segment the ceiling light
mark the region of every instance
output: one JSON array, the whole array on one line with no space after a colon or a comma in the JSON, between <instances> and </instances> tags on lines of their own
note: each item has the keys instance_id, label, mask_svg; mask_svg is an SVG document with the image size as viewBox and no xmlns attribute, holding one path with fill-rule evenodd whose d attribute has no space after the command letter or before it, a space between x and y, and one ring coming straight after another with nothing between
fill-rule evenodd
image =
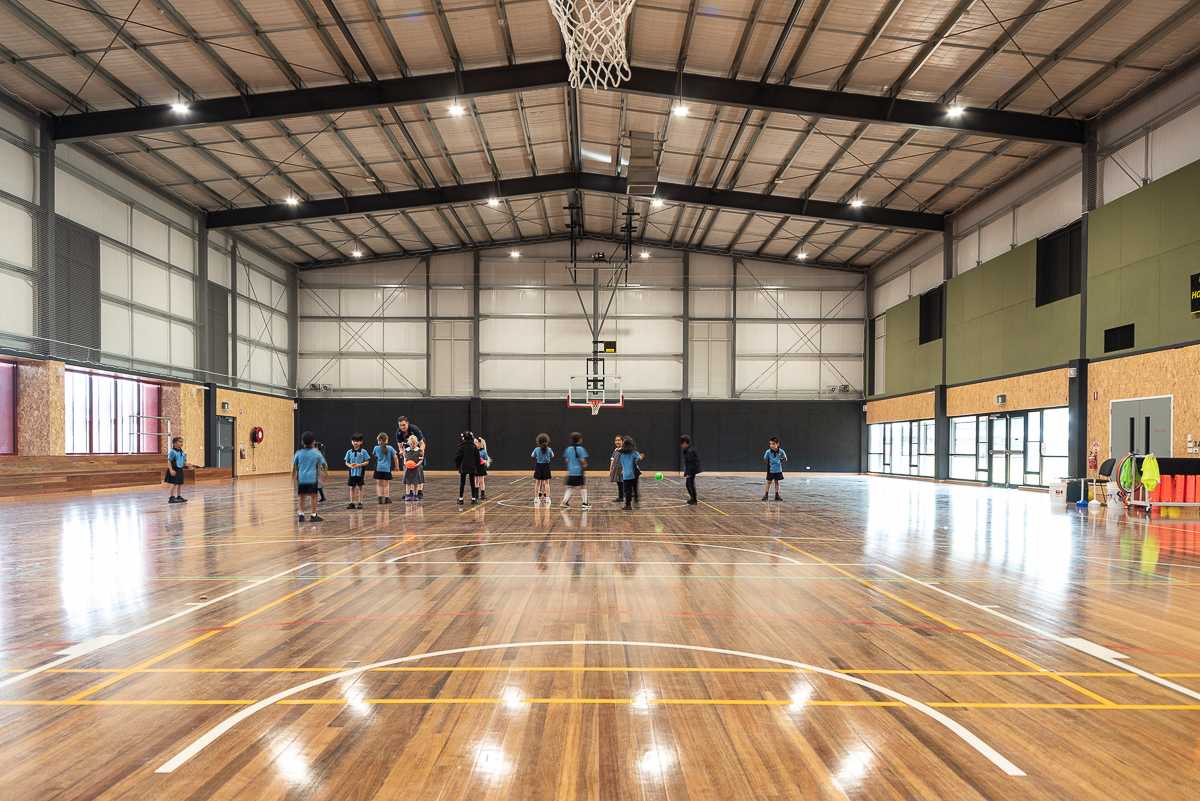
<instances>
[{"instance_id":1,"label":"ceiling light","mask_svg":"<svg viewBox=\"0 0 1200 801\"><path fill-rule=\"evenodd\" d=\"M851 201L851 206L854 208L860 208L864 205L864 201L860 198L856 198Z\"/></svg>"},{"instance_id":2,"label":"ceiling light","mask_svg":"<svg viewBox=\"0 0 1200 801\"><path fill-rule=\"evenodd\" d=\"M286 201L287 205L293 206L298 205L299 201L296 197L292 196L287 198Z\"/></svg>"},{"instance_id":3,"label":"ceiling light","mask_svg":"<svg viewBox=\"0 0 1200 801\"><path fill-rule=\"evenodd\" d=\"M682 103L678 103L674 108L673 112L676 117L685 117L688 115L689 111L688 107Z\"/></svg>"},{"instance_id":4,"label":"ceiling light","mask_svg":"<svg viewBox=\"0 0 1200 801\"><path fill-rule=\"evenodd\" d=\"M803 260L807 258L807 253L803 251L802 251L797 254L796 258L799 260Z\"/></svg>"},{"instance_id":5,"label":"ceiling light","mask_svg":"<svg viewBox=\"0 0 1200 801\"><path fill-rule=\"evenodd\" d=\"M488 206L495 207L499 205L499 200L493 197L488 200Z\"/></svg>"},{"instance_id":6,"label":"ceiling light","mask_svg":"<svg viewBox=\"0 0 1200 801\"><path fill-rule=\"evenodd\" d=\"M361 251L356 249L356 250L352 251L352 256L356 258L360 258L363 255Z\"/></svg>"},{"instance_id":7,"label":"ceiling light","mask_svg":"<svg viewBox=\"0 0 1200 801\"><path fill-rule=\"evenodd\" d=\"M189 110L189 106L187 103L180 101L172 104L171 108L173 112L180 113L185 113Z\"/></svg>"},{"instance_id":8,"label":"ceiling light","mask_svg":"<svg viewBox=\"0 0 1200 801\"><path fill-rule=\"evenodd\" d=\"M651 206L657 208L661 207L663 205L663 201L655 197L651 202Z\"/></svg>"},{"instance_id":9,"label":"ceiling light","mask_svg":"<svg viewBox=\"0 0 1200 801\"><path fill-rule=\"evenodd\" d=\"M948 107L947 112L949 116L954 117L960 117L963 113L964 109L956 103Z\"/></svg>"},{"instance_id":10,"label":"ceiling light","mask_svg":"<svg viewBox=\"0 0 1200 801\"><path fill-rule=\"evenodd\" d=\"M640 255L641 259L647 259L650 257L650 253L647 251L642 251Z\"/></svg>"},{"instance_id":11,"label":"ceiling light","mask_svg":"<svg viewBox=\"0 0 1200 801\"><path fill-rule=\"evenodd\" d=\"M449 113L453 116L462 116L464 113L464 108L456 102L449 107Z\"/></svg>"},{"instance_id":12,"label":"ceiling light","mask_svg":"<svg viewBox=\"0 0 1200 801\"><path fill-rule=\"evenodd\" d=\"M519 258L521 253L517 250L512 250L510 253L510 257L513 258Z\"/></svg>"}]
</instances>

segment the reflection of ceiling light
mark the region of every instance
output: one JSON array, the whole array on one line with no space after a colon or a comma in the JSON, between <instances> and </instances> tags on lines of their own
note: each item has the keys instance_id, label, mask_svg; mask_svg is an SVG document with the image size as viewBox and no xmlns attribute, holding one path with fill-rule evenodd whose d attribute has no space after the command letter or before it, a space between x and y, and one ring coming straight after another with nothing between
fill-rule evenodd
<instances>
[{"instance_id":1,"label":"reflection of ceiling light","mask_svg":"<svg viewBox=\"0 0 1200 801\"><path fill-rule=\"evenodd\" d=\"M657 208L663 206L663 200L656 198L651 201L651 206Z\"/></svg>"},{"instance_id":2,"label":"reflection of ceiling light","mask_svg":"<svg viewBox=\"0 0 1200 801\"><path fill-rule=\"evenodd\" d=\"M964 109L956 103L950 106L947 110L948 115L952 117L960 117L963 113Z\"/></svg>"},{"instance_id":3,"label":"reflection of ceiling light","mask_svg":"<svg viewBox=\"0 0 1200 801\"><path fill-rule=\"evenodd\" d=\"M671 749L661 746L650 748L643 753L639 761L639 765L642 771L646 773L657 774L671 767L675 761L675 754Z\"/></svg>"},{"instance_id":4,"label":"reflection of ceiling light","mask_svg":"<svg viewBox=\"0 0 1200 801\"><path fill-rule=\"evenodd\" d=\"M506 705L512 708L520 708L522 705L518 688L506 688L502 694L502 697Z\"/></svg>"},{"instance_id":5,"label":"reflection of ceiling light","mask_svg":"<svg viewBox=\"0 0 1200 801\"><path fill-rule=\"evenodd\" d=\"M175 102L171 107L173 112L180 113L186 113L189 109L189 104L182 102Z\"/></svg>"},{"instance_id":6,"label":"reflection of ceiling light","mask_svg":"<svg viewBox=\"0 0 1200 801\"><path fill-rule=\"evenodd\" d=\"M356 249L352 252L352 256L356 258L358 258L362 256L363 255L361 251Z\"/></svg>"},{"instance_id":7,"label":"reflection of ceiling light","mask_svg":"<svg viewBox=\"0 0 1200 801\"><path fill-rule=\"evenodd\" d=\"M790 699L793 705L802 706L807 702L813 693L812 685L804 684L797 686L791 694Z\"/></svg>"},{"instance_id":8,"label":"reflection of ceiling light","mask_svg":"<svg viewBox=\"0 0 1200 801\"><path fill-rule=\"evenodd\" d=\"M488 200L488 206L495 207L499 205L499 200L493 197Z\"/></svg>"},{"instance_id":9,"label":"reflection of ceiling light","mask_svg":"<svg viewBox=\"0 0 1200 801\"><path fill-rule=\"evenodd\" d=\"M650 705L651 695L648 691L640 691L635 693L632 700L632 708L640 710L648 710Z\"/></svg>"},{"instance_id":10,"label":"reflection of ceiling light","mask_svg":"<svg viewBox=\"0 0 1200 801\"><path fill-rule=\"evenodd\" d=\"M687 106L680 103L676 105L673 112L676 117L685 117L689 114L689 110Z\"/></svg>"},{"instance_id":11,"label":"reflection of ceiling light","mask_svg":"<svg viewBox=\"0 0 1200 801\"><path fill-rule=\"evenodd\" d=\"M650 253L647 251L642 251L640 255L641 259L647 259L650 257Z\"/></svg>"},{"instance_id":12,"label":"reflection of ceiling light","mask_svg":"<svg viewBox=\"0 0 1200 801\"><path fill-rule=\"evenodd\" d=\"M851 206L855 208L859 208L864 205L864 201L860 198L856 198L851 202Z\"/></svg>"},{"instance_id":13,"label":"reflection of ceiling light","mask_svg":"<svg viewBox=\"0 0 1200 801\"><path fill-rule=\"evenodd\" d=\"M462 116L464 113L464 108L456 102L449 107L449 113L453 116Z\"/></svg>"},{"instance_id":14,"label":"reflection of ceiling light","mask_svg":"<svg viewBox=\"0 0 1200 801\"><path fill-rule=\"evenodd\" d=\"M287 205L291 205L293 206L298 205L299 201L297 197L288 197L286 200Z\"/></svg>"},{"instance_id":15,"label":"reflection of ceiling light","mask_svg":"<svg viewBox=\"0 0 1200 801\"><path fill-rule=\"evenodd\" d=\"M510 257L513 258L519 258L521 253L517 250L512 250L510 253Z\"/></svg>"}]
</instances>

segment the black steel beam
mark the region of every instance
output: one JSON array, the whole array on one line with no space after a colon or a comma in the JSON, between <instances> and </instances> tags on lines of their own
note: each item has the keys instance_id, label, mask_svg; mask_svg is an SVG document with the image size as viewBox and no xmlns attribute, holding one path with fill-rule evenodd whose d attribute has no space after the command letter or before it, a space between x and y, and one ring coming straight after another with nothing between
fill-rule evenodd
<instances>
[{"instance_id":1,"label":"black steel beam","mask_svg":"<svg viewBox=\"0 0 1200 801\"><path fill-rule=\"evenodd\" d=\"M175 129L338 113L347 111L436 102L567 86L568 69L565 60L553 60L473 70L418 76L204 100L192 103L186 112L175 112L169 104L56 117L53 134L56 141L73 141L139 134ZM1083 121L993 109L967 108L961 116L949 117L945 105L938 103L770 84L688 73L683 82L684 100L760 111L813 115L852 121L941 130L1059 144L1083 144ZM672 99L679 98L679 80L676 71L638 67L630 80L610 91Z\"/></svg>"},{"instance_id":2,"label":"black steel beam","mask_svg":"<svg viewBox=\"0 0 1200 801\"><path fill-rule=\"evenodd\" d=\"M279 204L208 212L206 224L209 230L369 213L415 209L452 204L484 202L493 197L511 198L575 190L622 196L626 195L626 179L611 175L566 172L488 182L299 202L295 205ZM710 188L660 182L656 197L668 203L813 218L925 231L943 231L945 224L943 215L869 206L854 207L850 204L735 191L719 191Z\"/></svg>"}]
</instances>

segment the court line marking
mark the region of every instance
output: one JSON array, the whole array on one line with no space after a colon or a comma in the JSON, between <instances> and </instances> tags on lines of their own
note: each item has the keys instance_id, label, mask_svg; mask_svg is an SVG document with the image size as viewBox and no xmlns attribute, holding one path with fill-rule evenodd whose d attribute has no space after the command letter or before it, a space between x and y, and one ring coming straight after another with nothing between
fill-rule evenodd
<instances>
[{"instance_id":1,"label":"court line marking","mask_svg":"<svg viewBox=\"0 0 1200 801\"><path fill-rule=\"evenodd\" d=\"M391 667L379 668L379 672L502 672L506 673L571 672L636 673L685 673L790 674L797 671L791 669L763 668L679 668L571 666L551 667L521 667L455 666L451 667ZM839 669L835 672L859 675L877 674L890 675L977 677L1045 677L1046 671L986 671L964 670L929 670L916 668L912 669ZM338 672L345 667L325 667L225 668L150 668L134 671L140 674L249 674L326 673ZM56 674L106 674L130 672L120 668L64 668L47 671ZM1061 672L1068 677L1139 678L1127 672L1079 672ZM1180 678L1200 678L1200 673L1161 673L1155 675ZM0 670L17 674L21 669Z\"/></svg>"},{"instance_id":2,"label":"court line marking","mask_svg":"<svg viewBox=\"0 0 1200 801\"><path fill-rule=\"evenodd\" d=\"M729 514L707 502L702 500L697 499L700 503L713 509L726 516L730 516Z\"/></svg>"},{"instance_id":3,"label":"court line marking","mask_svg":"<svg viewBox=\"0 0 1200 801\"><path fill-rule=\"evenodd\" d=\"M306 682L280 692L239 711L215 726L158 768L155 773L172 773L238 724L271 705L311 688L336 680L359 675L368 670L435 657L526 647L597 646L642 647L704 652L766 661L824 675L861 686L892 698L924 714L944 726L1010 777L1023 777L1027 774L968 729L934 708L900 693L869 681L832 670L776 657L739 651L694 645L617 640L562 640L556 641L510 643L474 646L410 655L353 668Z\"/></svg>"},{"instance_id":4,"label":"court line marking","mask_svg":"<svg viewBox=\"0 0 1200 801\"><path fill-rule=\"evenodd\" d=\"M323 583L333 577L350 570L354 565L352 564L329 577L319 579L303 587L266 604L231 622L230 626L238 624ZM144 662L136 666L136 669L149 667L221 632L225 628L216 628ZM67 700L78 700L134 674L127 672L113 677L78 693ZM369 560L405 543L401 541L365 557L356 564L367 563ZM186 611L194 611L195 608Z\"/></svg>"},{"instance_id":5,"label":"court line marking","mask_svg":"<svg viewBox=\"0 0 1200 801\"><path fill-rule=\"evenodd\" d=\"M389 559L386 563L393 563L419 555L472 547L480 548L489 546L556 542L581 543L586 542L597 543L622 542L659 545L663 544L718 548L743 552L783 560L797 566L824 566L819 562L802 562L786 555L714 543L629 539L585 539L571 538L563 540L532 539L526 540L508 540L493 542L467 542L454 545L418 551Z\"/></svg>"},{"instance_id":6,"label":"court line marking","mask_svg":"<svg viewBox=\"0 0 1200 801\"><path fill-rule=\"evenodd\" d=\"M1064 637L1051 634L1029 624L956 594L909 576L897 570L881 564L879 568L900 576L960 602L1044 636L1047 636L1075 650L1086 654L1113 666L1137 675L1166 688L1173 690L1196 700L1200 700L1200 693L1129 664L1123 660L1128 658L1123 656L1109 656L1104 652L1110 649L1082 638Z\"/></svg>"},{"instance_id":7,"label":"court line marking","mask_svg":"<svg viewBox=\"0 0 1200 801\"><path fill-rule=\"evenodd\" d=\"M114 635L104 635L70 646L61 658L0 681L0 688L14 684L29 677L57 667L108 645L139 635L156 627L270 582L313 564L306 562L266 578L259 580L206 602L189 607L182 611L165 617L125 633Z\"/></svg>"},{"instance_id":8,"label":"court line marking","mask_svg":"<svg viewBox=\"0 0 1200 801\"><path fill-rule=\"evenodd\" d=\"M1044 671L1048 677L1102 704L1115 705L1113 701L1091 691L1051 670L1047 669L973 633L966 633L967 636L983 644L1028 667ZM854 577L857 582L953 629L962 630L959 626L887 591L874 585L867 579ZM818 561L823 561L814 555L787 543L782 544ZM941 589L927 582L917 582L936 591ZM1015 620L993 610L985 610L1008 620ZM834 566L835 571L850 576L848 572ZM1055 640L1060 639L1046 633L1049 639ZM882 564L876 566L887 569ZM902 576L898 571L890 571Z\"/></svg>"},{"instance_id":9,"label":"court line marking","mask_svg":"<svg viewBox=\"0 0 1200 801\"><path fill-rule=\"evenodd\" d=\"M469 508L465 508L457 514L460 516L467 513L481 508L493 500L497 500L505 495L505 491L480 503L473 502Z\"/></svg>"}]
</instances>

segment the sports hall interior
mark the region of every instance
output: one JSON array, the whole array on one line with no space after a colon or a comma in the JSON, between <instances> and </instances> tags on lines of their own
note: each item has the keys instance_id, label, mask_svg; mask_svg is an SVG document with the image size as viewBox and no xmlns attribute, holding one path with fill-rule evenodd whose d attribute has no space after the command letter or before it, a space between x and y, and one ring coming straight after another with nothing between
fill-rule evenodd
<instances>
[{"instance_id":1,"label":"sports hall interior","mask_svg":"<svg viewBox=\"0 0 1200 801\"><path fill-rule=\"evenodd\" d=\"M0 797L7 799L1194 799L1200 796L1200 15L1200 0L413 0L0 0ZM394 444L401 415L424 434L426 482L416 503L396 480L384 505L368 468L363 508L348 508L346 452L355 433ZM326 446L323 520L299 522L292 461L305 431ZM610 84L581 82L574 43L595 8L609 27ZM460 503L458 449L464 431L487 440L486 495ZM641 458L636 503L625 509L610 469L616 437L631 437ZM563 500L571 433L587 448L586 495ZM533 448L544 432L554 453L548 503L535 503ZM168 503L167 450L182 436L184 503ZM770 437L788 454L777 495L763 492ZM699 454L698 503L686 503L682 436Z\"/></svg>"}]
</instances>

